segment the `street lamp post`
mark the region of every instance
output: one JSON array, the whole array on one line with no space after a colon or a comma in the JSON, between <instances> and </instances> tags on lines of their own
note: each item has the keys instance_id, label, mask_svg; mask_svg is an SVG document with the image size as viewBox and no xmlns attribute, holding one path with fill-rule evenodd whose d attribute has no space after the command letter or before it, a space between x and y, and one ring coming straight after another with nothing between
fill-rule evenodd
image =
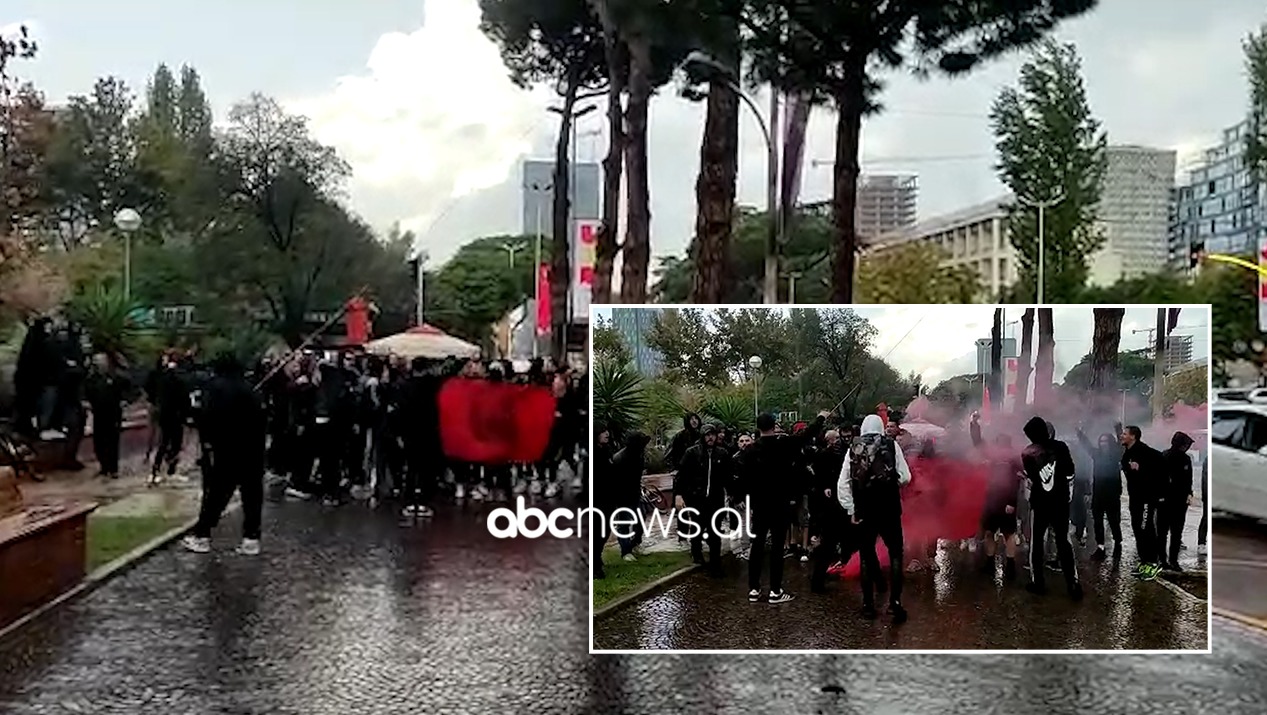
<instances>
[{"instance_id":1,"label":"street lamp post","mask_svg":"<svg viewBox=\"0 0 1267 715\"><path fill-rule=\"evenodd\" d=\"M518 252L524 248L523 244L507 242L502 245L503 250L507 252L508 256L509 268L514 269L515 265L515 257Z\"/></svg>"},{"instance_id":2,"label":"street lamp post","mask_svg":"<svg viewBox=\"0 0 1267 715\"><path fill-rule=\"evenodd\" d=\"M768 122L753 99L743 91L734 72L720 61L701 51L692 51L682 63L683 68L694 67L704 69L711 77L726 83L749 108L759 124L768 151L767 182L767 209L769 213L770 229L766 246L763 288L763 304L777 304L779 251L783 241L783 227L778 206L779 158L772 127L778 120L779 98L777 90L771 86L771 96L770 118Z\"/></svg>"},{"instance_id":3,"label":"street lamp post","mask_svg":"<svg viewBox=\"0 0 1267 715\"><path fill-rule=\"evenodd\" d=\"M429 258L429 253L425 249L417 248L413 258L417 262L416 293L416 323L419 328L424 325L424 279L425 265Z\"/></svg>"},{"instance_id":4,"label":"street lamp post","mask_svg":"<svg viewBox=\"0 0 1267 715\"><path fill-rule=\"evenodd\" d=\"M133 208L122 208L114 215L114 223L117 229L124 234L124 296L127 301L131 301L131 252L132 234L141 227L142 220L140 214Z\"/></svg>"},{"instance_id":5,"label":"street lamp post","mask_svg":"<svg viewBox=\"0 0 1267 715\"><path fill-rule=\"evenodd\" d=\"M754 355L749 358L748 364L751 369L754 389L754 421L759 415L759 397L757 376L763 362L761 357Z\"/></svg>"},{"instance_id":6,"label":"street lamp post","mask_svg":"<svg viewBox=\"0 0 1267 715\"><path fill-rule=\"evenodd\" d=\"M1037 298L1036 303L1041 306L1044 302L1045 264L1045 226L1044 222L1046 210L1055 206L1062 202L1065 197L1063 192L1058 191L1054 196L1047 200L1041 200L1027 199L1018 195L1017 200L1023 205L1036 209L1038 225L1037 231L1038 247L1037 282Z\"/></svg>"},{"instance_id":7,"label":"street lamp post","mask_svg":"<svg viewBox=\"0 0 1267 715\"><path fill-rule=\"evenodd\" d=\"M788 274L789 287L788 298L788 304L795 304L796 300L795 295L796 283L802 274L798 272L792 272Z\"/></svg>"},{"instance_id":8,"label":"street lamp post","mask_svg":"<svg viewBox=\"0 0 1267 715\"><path fill-rule=\"evenodd\" d=\"M534 253L535 254L533 279L534 289L534 310L538 318L534 318L533 325L533 359L540 356L540 330L539 317L541 312L541 285L540 274L542 262L543 234L541 195L553 190L552 183L540 183L534 182L528 186L529 190L537 194L535 201L535 216L536 230Z\"/></svg>"}]
</instances>

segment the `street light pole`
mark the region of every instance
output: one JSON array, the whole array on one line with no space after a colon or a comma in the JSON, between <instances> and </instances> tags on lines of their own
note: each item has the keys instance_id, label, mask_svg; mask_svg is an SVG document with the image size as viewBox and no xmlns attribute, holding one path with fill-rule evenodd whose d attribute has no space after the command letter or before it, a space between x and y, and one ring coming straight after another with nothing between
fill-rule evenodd
<instances>
[{"instance_id":1,"label":"street light pole","mask_svg":"<svg viewBox=\"0 0 1267 715\"><path fill-rule=\"evenodd\" d=\"M1045 214L1046 210L1055 206L1062 202L1065 197L1063 193L1058 191L1054 196L1045 201L1030 199L1018 196L1016 200L1023 205L1036 209L1038 226L1037 231L1038 256L1037 271L1037 298L1036 303L1041 306L1044 302L1045 278Z\"/></svg>"},{"instance_id":2,"label":"street light pole","mask_svg":"<svg viewBox=\"0 0 1267 715\"><path fill-rule=\"evenodd\" d=\"M132 234L141 227L142 220L140 214L133 208L122 208L114 215L114 224L124 235L124 275L123 286L125 301L131 302L131 254Z\"/></svg>"},{"instance_id":3,"label":"street light pole","mask_svg":"<svg viewBox=\"0 0 1267 715\"><path fill-rule=\"evenodd\" d=\"M421 328L424 324L424 281L425 265L429 257L428 252L424 249L419 248L415 254L415 261L417 262L416 293L416 325Z\"/></svg>"},{"instance_id":4,"label":"street light pole","mask_svg":"<svg viewBox=\"0 0 1267 715\"><path fill-rule=\"evenodd\" d=\"M759 400L758 373L763 363L762 359L758 356L754 355L749 358L748 363L751 370L754 390L754 421L759 415Z\"/></svg>"},{"instance_id":5,"label":"street light pole","mask_svg":"<svg viewBox=\"0 0 1267 715\"><path fill-rule=\"evenodd\" d=\"M767 148L768 163L767 170L767 210L769 214L770 228L766 246L762 297L765 304L777 304L779 251L783 241L783 227L778 206L779 160L777 146L774 133L777 129L779 106L779 93L772 85L769 123L754 100L744 92L734 72L727 66L706 53L693 50L682 63L683 68L690 66L706 69L710 75L710 81L723 81L751 111L758 123Z\"/></svg>"},{"instance_id":6,"label":"street light pole","mask_svg":"<svg viewBox=\"0 0 1267 715\"><path fill-rule=\"evenodd\" d=\"M533 359L538 358L540 354L540 333L541 327L539 319L541 312L541 283L540 276L542 264L543 246L542 195L553 190L553 183L532 183L527 187L535 194L535 231L533 284L534 308L535 314L533 322Z\"/></svg>"}]
</instances>

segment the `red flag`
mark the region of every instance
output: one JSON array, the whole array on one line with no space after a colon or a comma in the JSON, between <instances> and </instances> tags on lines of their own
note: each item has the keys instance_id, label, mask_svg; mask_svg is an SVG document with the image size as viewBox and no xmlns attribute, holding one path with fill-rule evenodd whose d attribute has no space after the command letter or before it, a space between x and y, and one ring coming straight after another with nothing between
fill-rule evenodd
<instances>
[{"instance_id":1,"label":"red flag","mask_svg":"<svg viewBox=\"0 0 1267 715\"><path fill-rule=\"evenodd\" d=\"M459 461L482 464L533 463L542 459L548 447L556 409L556 399L548 387L519 385L467 378L452 378L443 385L438 396L442 446L447 457Z\"/></svg>"},{"instance_id":2,"label":"red flag","mask_svg":"<svg viewBox=\"0 0 1267 715\"><path fill-rule=\"evenodd\" d=\"M349 300L346 306L346 339L348 344L357 346L362 345L368 340L370 330L369 321L369 304L358 296Z\"/></svg>"},{"instance_id":3,"label":"red flag","mask_svg":"<svg viewBox=\"0 0 1267 715\"><path fill-rule=\"evenodd\" d=\"M550 281L548 264L542 263L539 267L537 278L538 284L537 291L538 299L536 307L536 330L538 336L549 334L552 328Z\"/></svg>"}]
</instances>

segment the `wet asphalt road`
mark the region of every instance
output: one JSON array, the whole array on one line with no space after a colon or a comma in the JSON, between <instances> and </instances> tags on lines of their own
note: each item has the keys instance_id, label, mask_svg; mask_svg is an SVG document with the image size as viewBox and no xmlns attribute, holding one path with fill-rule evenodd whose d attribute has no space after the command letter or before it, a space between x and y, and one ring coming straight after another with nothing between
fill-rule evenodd
<instances>
[{"instance_id":1,"label":"wet asphalt road","mask_svg":"<svg viewBox=\"0 0 1267 715\"><path fill-rule=\"evenodd\" d=\"M1214 566L1213 603L1217 608L1224 609L1252 618L1267 621L1267 524L1240 519L1216 518L1213 523L1212 552L1216 555L1213 560Z\"/></svg>"},{"instance_id":2,"label":"wet asphalt road","mask_svg":"<svg viewBox=\"0 0 1267 715\"><path fill-rule=\"evenodd\" d=\"M507 542L489 538L477 514L446 510L429 526L402 530L393 514L352 508L325 512L312 503L269 505L264 556L249 561L223 551L208 558L167 549L0 646L0 713L126 713L133 715L424 713L768 713L875 715L977 715L991 713L1260 715L1267 710L1267 636L1216 619L1213 656L616 656L587 656L587 588L582 543L548 540ZM219 530L217 547L231 547L236 520Z\"/></svg>"},{"instance_id":3,"label":"wet asphalt road","mask_svg":"<svg viewBox=\"0 0 1267 715\"><path fill-rule=\"evenodd\" d=\"M1091 548L1074 548L1086 597L1080 604L1066 597L1062 574L1046 571L1049 594L1039 598L1023 590L1028 574L1022 567L1015 581L1005 582L999 569L988 575L982 571L983 555L943 544L937 555L938 572L907 574L903 602L911 617L908 623L895 627L884 616L873 622L860 618L861 594L857 579L829 582L829 593L822 595L809 592L810 564L786 558L784 588L798 597L785 605L747 602L747 561L729 560L725 577L716 579L698 571L667 588L595 620L596 650L830 650L872 649L1081 650L1089 649L1204 650L1208 647L1207 603L1166 584L1140 581L1131 575L1138 562L1128 523L1124 523L1124 545L1121 563L1090 561ZM1204 557L1198 557L1195 546L1201 507L1192 507L1185 539L1190 548L1180 553L1184 569L1205 569Z\"/></svg>"}]
</instances>

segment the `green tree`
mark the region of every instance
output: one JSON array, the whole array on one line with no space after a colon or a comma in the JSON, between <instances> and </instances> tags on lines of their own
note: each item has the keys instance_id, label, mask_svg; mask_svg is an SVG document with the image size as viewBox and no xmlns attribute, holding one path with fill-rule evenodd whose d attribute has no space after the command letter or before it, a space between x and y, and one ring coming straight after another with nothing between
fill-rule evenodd
<instances>
[{"instance_id":1,"label":"green tree","mask_svg":"<svg viewBox=\"0 0 1267 715\"><path fill-rule=\"evenodd\" d=\"M1094 0L959 0L929 3L923 0L862 0L846 2L835 0L756 0L727 3L729 12L740 15L748 51L757 77L772 78L779 87L830 103L836 111L836 139L833 194L834 242L832 261L832 303L852 303L855 280L856 230L856 193L860 173L859 152L863 117L880 109L878 98L882 87L881 74L907 66L922 74L963 75L990 59L1035 42L1063 20L1083 13L1095 6Z\"/></svg>"},{"instance_id":2,"label":"green tree","mask_svg":"<svg viewBox=\"0 0 1267 715\"><path fill-rule=\"evenodd\" d=\"M633 356L623 337L614 327L610 320L605 321L600 319L593 326L592 342L595 358L600 361L621 364L630 364L633 360Z\"/></svg>"},{"instance_id":3,"label":"green tree","mask_svg":"<svg viewBox=\"0 0 1267 715\"><path fill-rule=\"evenodd\" d=\"M512 266L505 246L530 246L534 236L484 236L464 245L424 283L428 294L427 314L435 316L436 324L448 331L481 344L487 342L490 327L517 306L522 305L535 289L532 261L518 261Z\"/></svg>"},{"instance_id":4,"label":"green tree","mask_svg":"<svg viewBox=\"0 0 1267 715\"><path fill-rule=\"evenodd\" d=\"M552 179L552 257L550 271L550 296L552 323L552 350L556 357L564 355L566 330L571 317L568 313L568 291L571 284L569 204L569 144L579 102L604 94L606 81L602 28L585 0L481 0L483 32L498 45L512 80L521 87L528 88L543 84L550 84L560 97L561 106L556 108L560 121L555 148L554 172Z\"/></svg>"},{"instance_id":5,"label":"green tree","mask_svg":"<svg viewBox=\"0 0 1267 715\"><path fill-rule=\"evenodd\" d=\"M684 308L663 310L647 338L648 345L660 352L664 360L666 379L678 383L693 385L718 385L729 381L725 351L711 330L711 322L704 310Z\"/></svg>"},{"instance_id":6,"label":"green tree","mask_svg":"<svg viewBox=\"0 0 1267 715\"><path fill-rule=\"evenodd\" d=\"M1149 349L1143 349L1118 353L1115 365L1110 376L1104 380L1105 386L1112 384L1120 389L1144 399L1151 393L1154 376L1154 364L1149 354ZM1093 354L1089 352L1067 372L1062 381L1064 387L1079 391L1094 388L1093 381Z\"/></svg>"},{"instance_id":7,"label":"green tree","mask_svg":"<svg viewBox=\"0 0 1267 715\"><path fill-rule=\"evenodd\" d=\"M1203 365L1166 376L1163 385L1163 403L1164 407L1170 407L1180 402L1190 406L1196 406L1206 404L1209 399L1209 377L1207 367Z\"/></svg>"},{"instance_id":8,"label":"green tree","mask_svg":"<svg viewBox=\"0 0 1267 715\"><path fill-rule=\"evenodd\" d=\"M921 241L912 241L892 248L863 255L858 266L857 298L863 303L971 303L980 298L983 291L977 272L966 266L946 266L945 261L950 257L939 246Z\"/></svg>"},{"instance_id":9,"label":"green tree","mask_svg":"<svg viewBox=\"0 0 1267 715\"><path fill-rule=\"evenodd\" d=\"M1250 132L1248 138L1246 162L1256 171L1261 180L1267 180L1267 25L1263 25L1257 33L1251 33L1243 45L1246 69L1250 85Z\"/></svg>"},{"instance_id":10,"label":"green tree","mask_svg":"<svg viewBox=\"0 0 1267 715\"><path fill-rule=\"evenodd\" d=\"M1004 88L992 107L991 118L999 159L999 177L1018 200L1008 211L1007 224L1010 240L1018 255L1018 280L1015 287L1023 295L1033 295L1039 261L1038 214L1033 202L1060 201L1045 209L1042 257L1044 268L1044 295L1047 302L1069 302L1081 292L1088 274L1088 261L1104 240L1095 223L1107 161L1107 136L1091 112L1081 74L1081 63L1074 46L1045 40L1021 70L1019 88Z\"/></svg>"}]
</instances>

